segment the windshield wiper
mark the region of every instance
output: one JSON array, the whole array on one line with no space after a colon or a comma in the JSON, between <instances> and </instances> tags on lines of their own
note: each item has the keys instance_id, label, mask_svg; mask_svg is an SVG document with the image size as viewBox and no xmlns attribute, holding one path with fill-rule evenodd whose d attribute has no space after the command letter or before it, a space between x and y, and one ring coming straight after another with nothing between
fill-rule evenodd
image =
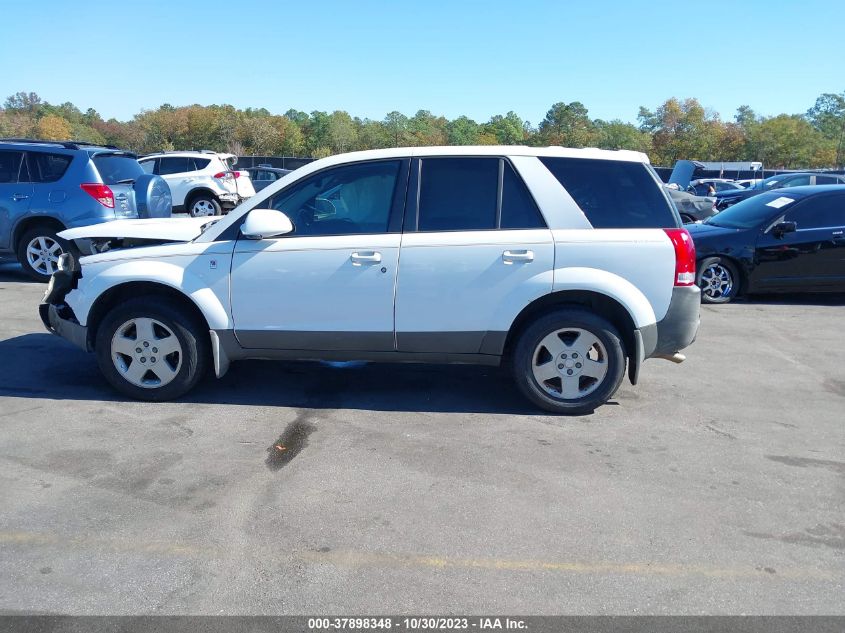
<instances>
[{"instance_id":1,"label":"windshield wiper","mask_svg":"<svg viewBox=\"0 0 845 633\"><path fill-rule=\"evenodd\" d=\"M128 178L126 179L119 180L114 184L132 184L136 183L134 178Z\"/></svg>"},{"instance_id":2,"label":"windshield wiper","mask_svg":"<svg viewBox=\"0 0 845 633\"><path fill-rule=\"evenodd\" d=\"M213 225L217 223L220 219L216 219L205 223L201 227L200 235L202 234L209 228Z\"/></svg>"}]
</instances>

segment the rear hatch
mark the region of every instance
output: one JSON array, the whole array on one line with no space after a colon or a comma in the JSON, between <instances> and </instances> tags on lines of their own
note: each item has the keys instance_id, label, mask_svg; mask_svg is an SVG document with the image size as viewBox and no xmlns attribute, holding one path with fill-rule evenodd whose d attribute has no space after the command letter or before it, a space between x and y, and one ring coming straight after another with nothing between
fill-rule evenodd
<instances>
[{"instance_id":1,"label":"rear hatch","mask_svg":"<svg viewBox=\"0 0 845 633\"><path fill-rule=\"evenodd\" d=\"M145 173L134 154L120 151L99 151L90 156L99 174L103 184L108 186L114 194L114 209L116 218L126 218L137 217L138 211L134 187L136 179Z\"/></svg>"},{"instance_id":2,"label":"rear hatch","mask_svg":"<svg viewBox=\"0 0 845 633\"><path fill-rule=\"evenodd\" d=\"M236 192L243 198L247 198L252 196L256 193L249 174L246 170L237 170L235 167L237 163L237 156L230 154L222 154L220 156L232 174L234 178Z\"/></svg>"}]
</instances>

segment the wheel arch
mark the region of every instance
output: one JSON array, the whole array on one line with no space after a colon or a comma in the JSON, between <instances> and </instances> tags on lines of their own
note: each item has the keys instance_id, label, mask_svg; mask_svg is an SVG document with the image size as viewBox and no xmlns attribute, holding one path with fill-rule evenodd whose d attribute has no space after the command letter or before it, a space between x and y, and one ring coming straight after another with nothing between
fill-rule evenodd
<instances>
[{"instance_id":1,"label":"wheel arch","mask_svg":"<svg viewBox=\"0 0 845 633\"><path fill-rule=\"evenodd\" d=\"M148 296L164 297L185 310L192 320L206 329L210 329L209 321L201 308L192 298L171 286L160 282L146 281L130 281L112 286L99 295L89 310L86 321L87 327L87 341L89 350L94 350L98 330L108 312L117 305L129 299Z\"/></svg>"},{"instance_id":2,"label":"wheel arch","mask_svg":"<svg viewBox=\"0 0 845 633\"><path fill-rule=\"evenodd\" d=\"M43 215L28 215L19 219L15 225L12 232L10 244L11 248L17 251L19 245L19 241L25 232L34 227L40 225L47 225L59 232L68 228L60 220L53 216Z\"/></svg>"},{"instance_id":3,"label":"wheel arch","mask_svg":"<svg viewBox=\"0 0 845 633\"><path fill-rule=\"evenodd\" d=\"M197 187L197 188L190 190L185 197L184 204L185 210L189 211L190 206L196 198L202 195L208 195L219 202L219 196L211 189L207 187Z\"/></svg>"},{"instance_id":4,"label":"wheel arch","mask_svg":"<svg viewBox=\"0 0 845 633\"><path fill-rule=\"evenodd\" d=\"M619 300L606 294L593 290L567 289L552 292L537 299L530 303L518 314L508 331L503 351L504 357L510 357L519 335L533 321L544 314L565 307L586 308L598 315L607 319L620 333L625 351L629 358L635 353L637 346L634 333L637 328L634 318L628 308Z\"/></svg>"}]
</instances>

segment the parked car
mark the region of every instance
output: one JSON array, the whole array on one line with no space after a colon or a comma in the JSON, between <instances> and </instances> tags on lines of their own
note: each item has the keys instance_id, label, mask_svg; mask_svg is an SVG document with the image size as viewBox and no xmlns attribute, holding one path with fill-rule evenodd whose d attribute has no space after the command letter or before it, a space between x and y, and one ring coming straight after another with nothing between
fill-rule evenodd
<instances>
[{"instance_id":1,"label":"parked car","mask_svg":"<svg viewBox=\"0 0 845 633\"><path fill-rule=\"evenodd\" d=\"M715 192L741 190L745 188L731 180L726 179L708 178L692 180L686 189L690 193L700 196L708 196L711 185L715 190Z\"/></svg>"},{"instance_id":2,"label":"parked car","mask_svg":"<svg viewBox=\"0 0 845 633\"><path fill-rule=\"evenodd\" d=\"M796 172L775 175L759 181L742 190L717 192L717 209L723 210L742 200L765 192L787 187L815 185L828 185L845 184L845 176L834 174L810 173L802 173Z\"/></svg>"},{"instance_id":3,"label":"parked car","mask_svg":"<svg viewBox=\"0 0 845 633\"><path fill-rule=\"evenodd\" d=\"M145 174L133 154L111 146L102 146L80 141L43 141L27 139L0 139L0 253L13 253L29 276L38 281L47 281L54 272L59 258L68 245L56 236L61 230L121 219L169 217L171 213L171 197L167 184L159 177Z\"/></svg>"},{"instance_id":4,"label":"parked car","mask_svg":"<svg viewBox=\"0 0 845 633\"><path fill-rule=\"evenodd\" d=\"M715 197L699 196L685 191L681 191L671 186L666 186L666 189L676 206L680 215L681 219L684 224L705 220L718 212L716 208Z\"/></svg>"},{"instance_id":5,"label":"parked car","mask_svg":"<svg viewBox=\"0 0 845 633\"><path fill-rule=\"evenodd\" d=\"M275 168L269 165L260 165L256 167L246 168L256 192L261 191L262 189L278 180L292 171L287 169Z\"/></svg>"},{"instance_id":6,"label":"parked car","mask_svg":"<svg viewBox=\"0 0 845 633\"><path fill-rule=\"evenodd\" d=\"M144 156L139 161L146 172L161 175L169 185L172 192L174 211L188 213L193 217L204 217L218 215L233 208L256 193L247 173L233 169L238 158L234 155L203 150L204 151L182 151L157 153Z\"/></svg>"},{"instance_id":7,"label":"parked car","mask_svg":"<svg viewBox=\"0 0 845 633\"><path fill-rule=\"evenodd\" d=\"M694 340L699 322L700 293L695 281L693 244L644 154L627 151L489 146L386 149L332 156L306 165L221 219L183 219L177 227L147 221L64 232L65 239L93 239L102 253L75 261L66 256L40 311L47 328L97 355L101 371L115 388L137 399L174 399L192 388L209 366L221 377L233 360L255 358L479 363L494 366L507 359L520 391L537 406L558 413L586 413L608 400L620 385L627 365L630 382L637 383L642 360L655 357L684 360L678 352ZM127 240L142 240L146 245L127 249Z\"/></svg>"},{"instance_id":8,"label":"parked car","mask_svg":"<svg viewBox=\"0 0 845 633\"><path fill-rule=\"evenodd\" d=\"M702 300L706 303L727 303L740 294L760 292L845 292L845 186L821 186L817 185L782 189L763 193L735 204L702 224L689 227L697 252L697 282L702 290Z\"/></svg>"}]
</instances>

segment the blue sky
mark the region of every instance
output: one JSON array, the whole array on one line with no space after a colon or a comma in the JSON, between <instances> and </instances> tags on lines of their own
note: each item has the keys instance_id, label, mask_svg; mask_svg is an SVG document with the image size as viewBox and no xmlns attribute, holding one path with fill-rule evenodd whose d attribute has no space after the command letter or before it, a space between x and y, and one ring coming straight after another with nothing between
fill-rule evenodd
<instances>
[{"instance_id":1,"label":"blue sky","mask_svg":"<svg viewBox=\"0 0 845 633\"><path fill-rule=\"evenodd\" d=\"M652 109L671 96L695 98L730 119L739 105L750 104L759 114L804 113L821 93L845 91L845 49L842 45L845 2L813 1L675 2L517 0L392 2L375 0L288 2L189 1L87 2L0 0L4 26L0 44L0 99L19 90L34 91L53 104L69 100L84 110L92 106L104 116L126 120L143 108L154 108L165 102L175 105L225 103L282 113L291 107L306 111L344 109L354 116L380 119L392 109L411 115L420 108L452 118L464 114L481 122L511 109L536 125L555 101L582 101L594 118L635 120L640 104Z\"/></svg>"}]
</instances>

